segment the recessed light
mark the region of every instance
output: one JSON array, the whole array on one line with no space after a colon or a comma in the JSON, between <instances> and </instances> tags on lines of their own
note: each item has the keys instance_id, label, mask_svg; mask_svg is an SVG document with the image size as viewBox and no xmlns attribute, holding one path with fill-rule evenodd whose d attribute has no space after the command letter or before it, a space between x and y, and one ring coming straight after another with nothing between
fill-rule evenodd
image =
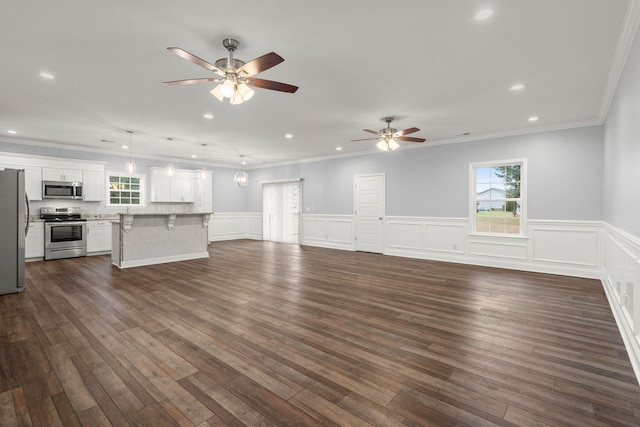
<instances>
[{"instance_id":1,"label":"recessed light","mask_svg":"<svg viewBox=\"0 0 640 427\"><path fill-rule=\"evenodd\" d=\"M122 149L128 149L128 146L126 145L122 145Z\"/></svg>"},{"instance_id":2,"label":"recessed light","mask_svg":"<svg viewBox=\"0 0 640 427\"><path fill-rule=\"evenodd\" d=\"M197 155L196 154L192 154L191 157L192 158L197 158Z\"/></svg>"},{"instance_id":3,"label":"recessed light","mask_svg":"<svg viewBox=\"0 0 640 427\"><path fill-rule=\"evenodd\" d=\"M529 123L530 122L534 122L539 120L539 117L535 116L532 116L528 118Z\"/></svg>"},{"instance_id":4,"label":"recessed light","mask_svg":"<svg viewBox=\"0 0 640 427\"><path fill-rule=\"evenodd\" d=\"M246 165L246 161L242 160L241 163L242 165Z\"/></svg>"},{"instance_id":5,"label":"recessed light","mask_svg":"<svg viewBox=\"0 0 640 427\"><path fill-rule=\"evenodd\" d=\"M475 19L479 21L488 19L490 17L493 15L493 10L489 9L485 9L477 12L475 16Z\"/></svg>"},{"instance_id":6,"label":"recessed light","mask_svg":"<svg viewBox=\"0 0 640 427\"><path fill-rule=\"evenodd\" d=\"M207 113L202 115L204 116L203 117L206 119L212 119L214 118L213 114Z\"/></svg>"},{"instance_id":7,"label":"recessed light","mask_svg":"<svg viewBox=\"0 0 640 427\"><path fill-rule=\"evenodd\" d=\"M341 151L342 149L342 147L336 147L337 152L338 151Z\"/></svg>"},{"instance_id":8,"label":"recessed light","mask_svg":"<svg viewBox=\"0 0 640 427\"><path fill-rule=\"evenodd\" d=\"M525 88L525 85L520 83L515 83L517 84L513 84L510 88L511 91L519 91Z\"/></svg>"},{"instance_id":9,"label":"recessed light","mask_svg":"<svg viewBox=\"0 0 640 427\"><path fill-rule=\"evenodd\" d=\"M10 134L17 134L17 131L13 130L8 130L7 132Z\"/></svg>"},{"instance_id":10,"label":"recessed light","mask_svg":"<svg viewBox=\"0 0 640 427\"><path fill-rule=\"evenodd\" d=\"M44 72L40 72L39 76L45 79L54 79L55 77L52 73L42 71Z\"/></svg>"},{"instance_id":11,"label":"recessed light","mask_svg":"<svg viewBox=\"0 0 640 427\"><path fill-rule=\"evenodd\" d=\"M289 139L293 138L293 135L289 133L287 133L286 135L285 133L285 138Z\"/></svg>"}]
</instances>

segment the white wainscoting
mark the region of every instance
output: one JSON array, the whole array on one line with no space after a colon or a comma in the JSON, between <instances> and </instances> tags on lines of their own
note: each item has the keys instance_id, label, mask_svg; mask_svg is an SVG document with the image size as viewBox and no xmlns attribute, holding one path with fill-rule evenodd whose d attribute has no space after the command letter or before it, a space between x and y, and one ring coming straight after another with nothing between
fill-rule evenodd
<instances>
[{"instance_id":1,"label":"white wainscoting","mask_svg":"<svg viewBox=\"0 0 640 427\"><path fill-rule=\"evenodd\" d=\"M240 239L251 239L262 240L262 214L246 212L238 213L231 212L221 213L217 212L211 215L209 226L209 241L218 241Z\"/></svg>"},{"instance_id":2,"label":"white wainscoting","mask_svg":"<svg viewBox=\"0 0 640 427\"><path fill-rule=\"evenodd\" d=\"M392 255L515 269L593 278L600 278L602 274L601 222L569 221L551 221L529 220L527 226L528 236L493 236L468 234L469 224L468 218L388 217L385 221L386 225L386 237L385 254Z\"/></svg>"},{"instance_id":3,"label":"white wainscoting","mask_svg":"<svg viewBox=\"0 0 640 427\"><path fill-rule=\"evenodd\" d=\"M355 250L354 239L354 220L352 215L333 215L311 214L304 214L302 217L302 244L304 245L331 248L346 250Z\"/></svg>"},{"instance_id":4,"label":"white wainscoting","mask_svg":"<svg viewBox=\"0 0 640 427\"><path fill-rule=\"evenodd\" d=\"M603 285L619 329L624 340L636 376L640 381L640 289L636 290L640 285L640 239L612 226L607 224L603 236L605 241Z\"/></svg>"}]
</instances>

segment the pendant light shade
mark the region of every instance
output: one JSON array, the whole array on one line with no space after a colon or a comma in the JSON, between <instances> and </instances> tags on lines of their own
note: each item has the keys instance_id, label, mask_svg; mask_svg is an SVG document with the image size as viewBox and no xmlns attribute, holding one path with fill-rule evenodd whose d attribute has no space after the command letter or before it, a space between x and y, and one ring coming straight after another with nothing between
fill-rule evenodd
<instances>
[{"instance_id":1,"label":"pendant light shade","mask_svg":"<svg viewBox=\"0 0 640 427\"><path fill-rule=\"evenodd\" d=\"M203 165L202 169L199 170L199 175L202 180L208 179L207 178L209 173L204 165ZM205 161L205 149L207 145L208 144L201 144L203 153L202 156L203 161Z\"/></svg>"},{"instance_id":2,"label":"pendant light shade","mask_svg":"<svg viewBox=\"0 0 640 427\"><path fill-rule=\"evenodd\" d=\"M173 167L172 160L172 142L173 138L167 138L167 139L169 142L170 156L170 160L169 164L166 169L168 177L169 176L173 176L175 173L175 168Z\"/></svg>"},{"instance_id":3,"label":"pendant light shade","mask_svg":"<svg viewBox=\"0 0 640 427\"><path fill-rule=\"evenodd\" d=\"M132 137L133 131L126 131L129 135L130 139L129 146L129 159L125 167L126 171L130 174L135 173L136 169L136 165L135 164L132 160Z\"/></svg>"},{"instance_id":4,"label":"pendant light shade","mask_svg":"<svg viewBox=\"0 0 640 427\"><path fill-rule=\"evenodd\" d=\"M236 173L234 177L234 180L239 187L243 188L248 186L249 181L249 177L247 173L243 170L243 163L244 165L243 157L245 156L240 156L241 158L241 170Z\"/></svg>"}]
</instances>

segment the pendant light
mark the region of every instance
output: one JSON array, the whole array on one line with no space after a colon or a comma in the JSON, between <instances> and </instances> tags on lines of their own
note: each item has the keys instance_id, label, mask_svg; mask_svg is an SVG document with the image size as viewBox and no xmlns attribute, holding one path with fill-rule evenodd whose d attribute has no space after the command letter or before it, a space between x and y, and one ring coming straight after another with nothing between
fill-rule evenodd
<instances>
[{"instance_id":1,"label":"pendant light","mask_svg":"<svg viewBox=\"0 0 640 427\"><path fill-rule=\"evenodd\" d=\"M199 174L200 178L204 180L207 179L208 173L208 172L205 166L203 165L202 169L199 170ZM203 163L205 160L205 149L207 145L208 144L201 144L203 153L202 155Z\"/></svg>"},{"instance_id":2,"label":"pendant light","mask_svg":"<svg viewBox=\"0 0 640 427\"><path fill-rule=\"evenodd\" d=\"M166 169L167 175L169 176L173 176L175 173L175 168L173 167L172 160L172 142L173 138L167 138L167 139L169 142L170 156L170 160L169 164Z\"/></svg>"},{"instance_id":3,"label":"pendant light","mask_svg":"<svg viewBox=\"0 0 640 427\"><path fill-rule=\"evenodd\" d=\"M133 174L134 173L136 169L136 165L135 164L132 160L132 154L131 156L132 150L132 137L133 131L126 131L129 135L130 139L129 146L129 159L126 165L126 170L129 174Z\"/></svg>"},{"instance_id":4,"label":"pendant light","mask_svg":"<svg viewBox=\"0 0 640 427\"><path fill-rule=\"evenodd\" d=\"M243 170L244 161L243 159L243 155L240 156L241 162L241 170L236 173L234 177L234 180L238 186L242 188L247 187L247 186L249 182L249 177L247 173Z\"/></svg>"}]
</instances>

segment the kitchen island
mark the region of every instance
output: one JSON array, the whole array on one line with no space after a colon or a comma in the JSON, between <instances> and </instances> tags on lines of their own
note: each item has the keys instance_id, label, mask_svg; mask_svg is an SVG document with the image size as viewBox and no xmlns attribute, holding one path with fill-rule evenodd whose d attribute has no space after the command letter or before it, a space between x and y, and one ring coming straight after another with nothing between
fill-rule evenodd
<instances>
[{"instance_id":1,"label":"kitchen island","mask_svg":"<svg viewBox=\"0 0 640 427\"><path fill-rule=\"evenodd\" d=\"M120 268L126 268L209 257L208 248L208 225L211 213L156 213L135 213L119 214L119 220L112 222L112 264Z\"/></svg>"}]
</instances>

